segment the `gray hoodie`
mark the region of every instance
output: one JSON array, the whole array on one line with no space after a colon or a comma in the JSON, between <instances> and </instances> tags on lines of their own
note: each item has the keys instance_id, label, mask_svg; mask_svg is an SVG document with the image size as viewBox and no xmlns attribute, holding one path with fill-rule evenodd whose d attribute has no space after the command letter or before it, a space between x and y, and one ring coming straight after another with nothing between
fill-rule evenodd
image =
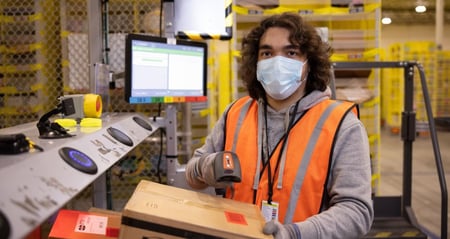
<instances>
[{"instance_id":1,"label":"gray hoodie","mask_svg":"<svg viewBox=\"0 0 450 239\"><path fill-rule=\"evenodd\" d=\"M343 238L348 239L361 237L369 231L373 220L373 210L371 182L371 170L370 153L367 133L361 121L353 114L347 114L344 119L338 132L332 157L331 168L327 188L329 199L326 210L301 222L295 222L299 227L302 238L310 239L319 238ZM222 115L208 136L204 145L196 150L187 164L186 169L187 180L190 185L194 185L198 188L207 186L193 175L195 162L202 158L214 157L216 152L223 151L224 145L224 115ZM268 120L269 149L271 152L287 129L289 119L293 115L294 105L277 112L268 106L267 116ZM325 92L315 91L304 97L299 103L295 117L300 117L305 111L320 102L330 98L331 92L329 88ZM262 103L260 99L258 108L262 109Z\"/></svg>"}]
</instances>

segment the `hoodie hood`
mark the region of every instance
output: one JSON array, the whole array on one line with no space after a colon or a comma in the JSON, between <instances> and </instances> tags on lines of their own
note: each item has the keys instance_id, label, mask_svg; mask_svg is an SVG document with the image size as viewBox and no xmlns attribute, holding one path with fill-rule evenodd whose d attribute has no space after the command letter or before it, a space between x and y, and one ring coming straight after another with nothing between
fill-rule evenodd
<instances>
[{"instance_id":1,"label":"hoodie hood","mask_svg":"<svg viewBox=\"0 0 450 239\"><path fill-rule=\"evenodd\" d=\"M300 100L297 108L296 117L297 118L310 108L319 103L330 98L331 98L331 90L328 86L325 91L320 91L316 90L307 95ZM290 119L294 112L296 102L288 107L279 111L276 111L268 105L267 110L267 115L269 122L275 123L275 122L283 122L283 125L276 123L277 128L282 127L286 131L290 120ZM264 109L264 101L260 98L259 103L260 109ZM283 118L282 120L279 118Z\"/></svg>"}]
</instances>

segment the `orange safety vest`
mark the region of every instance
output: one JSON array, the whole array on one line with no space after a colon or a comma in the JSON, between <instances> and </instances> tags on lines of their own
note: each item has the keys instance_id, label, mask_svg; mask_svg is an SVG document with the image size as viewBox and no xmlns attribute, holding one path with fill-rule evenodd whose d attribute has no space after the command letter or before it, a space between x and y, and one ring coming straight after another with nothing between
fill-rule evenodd
<instances>
[{"instance_id":1,"label":"orange safety vest","mask_svg":"<svg viewBox=\"0 0 450 239\"><path fill-rule=\"evenodd\" d=\"M279 158L281 142L277 146L270 159L271 169L271 174L274 178L272 200L279 203L279 221L283 223L298 222L320 212L323 198L325 191L334 142L336 133L344 116L351 110L358 116L358 110L354 103L330 100L325 100L307 111L292 127L289 133L288 141L285 147L286 157L284 169L280 166L275 173L275 166ZM236 101L230 108L226 117L225 150L235 151L240 161L242 181L234 184L234 194L233 199L253 204L255 191L254 187L257 187L255 204L261 207L262 201L268 199L268 171L266 167L255 186L254 177L257 169L258 151L258 102L247 96ZM283 171L281 188L277 187L279 170ZM226 197L230 198L231 194L228 189Z\"/></svg>"}]
</instances>

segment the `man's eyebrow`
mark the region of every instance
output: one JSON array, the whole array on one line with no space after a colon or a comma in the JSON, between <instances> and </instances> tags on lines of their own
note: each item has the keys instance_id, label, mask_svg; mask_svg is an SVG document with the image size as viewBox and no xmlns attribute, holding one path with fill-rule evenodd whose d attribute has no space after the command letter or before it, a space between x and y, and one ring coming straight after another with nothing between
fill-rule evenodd
<instances>
[{"instance_id":1,"label":"man's eyebrow","mask_svg":"<svg viewBox=\"0 0 450 239\"><path fill-rule=\"evenodd\" d=\"M269 46L271 45L266 44L259 46L260 51L262 48L264 50L269 49L273 49L273 47Z\"/></svg>"},{"instance_id":2,"label":"man's eyebrow","mask_svg":"<svg viewBox=\"0 0 450 239\"><path fill-rule=\"evenodd\" d=\"M299 46L297 45L292 44L290 45L284 46L283 49L288 50L294 49L297 50L299 49Z\"/></svg>"},{"instance_id":3,"label":"man's eyebrow","mask_svg":"<svg viewBox=\"0 0 450 239\"><path fill-rule=\"evenodd\" d=\"M283 50L297 50L300 48L296 45L292 44L284 46L283 45ZM259 46L259 50L270 50L274 48L270 45L266 44Z\"/></svg>"}]
</instances>

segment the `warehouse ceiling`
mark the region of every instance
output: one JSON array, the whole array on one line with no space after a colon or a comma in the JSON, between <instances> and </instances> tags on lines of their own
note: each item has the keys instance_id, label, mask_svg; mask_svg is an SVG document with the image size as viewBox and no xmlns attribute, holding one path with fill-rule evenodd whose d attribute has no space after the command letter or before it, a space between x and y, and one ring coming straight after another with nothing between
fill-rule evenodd
<instances>
[{"instance_id":1,"label":"warehouse ceiling","mask_svg":"<svg viewBox=\"0 0 450 239\"><path fill-rule=\"evenodd\" d=\"M382 15L390 17L392 20L392 24L427 24L434 25L436 21L436 0L382 0ZM450 24L450 0L443 0L444 4L444 20L446 24ZM420 1L427 7L427 11L423 13L416 13L414 9Z\"/></svg>"},{"instance_id":2,"label":"warehouse ceiling","mask_svg":"<svg viewBox=\"0 0 450 239\"><path fill-rule=\"evenodd\" d=\"M434 25L436 22L436 0L381 0L382 4L382 16L389 16L392 20L392 24L404 25L415 24ZM280 2L295 2L295 0L236 0L236 4L247 5L271 6L273 7L279 5ZM450 24L450 0L442 0L444 3L444 21L446 24ZM331 0L332 4L343 5L353 2L365 2L360 0ZM416 13L415 8L419 2L426 6L427 11L423 13Z\"/></svg>"}]
</instances>

